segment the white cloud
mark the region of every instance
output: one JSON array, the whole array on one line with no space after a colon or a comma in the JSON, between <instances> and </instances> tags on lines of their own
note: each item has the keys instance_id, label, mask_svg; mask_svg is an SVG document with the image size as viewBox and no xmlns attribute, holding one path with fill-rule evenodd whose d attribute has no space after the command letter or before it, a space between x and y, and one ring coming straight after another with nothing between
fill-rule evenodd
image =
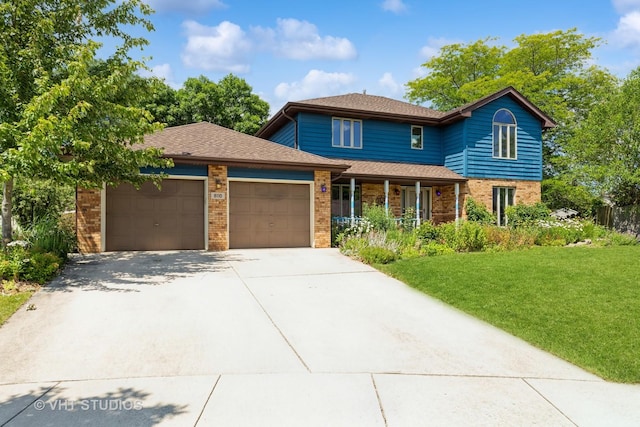
<instances>
[{"instance_id":1,"label":"white cloud","mask_svg":"<svg viewBox=\"0 0 640 427\"><path fill-rule=\"evenodd\" d=\"M172 87L176 89L180 86L174 80L174 76L173 71L170 64L166 63L162 64L156 65L149 70L142 69L139 73L142 77L156 77L165 81L165 83Z\"/></svg>"},{"instance_id":2,"label":"white cloud","mask_svg":"<svg viewBox=\"0 0 640 427\"><path fill-rule=\"evenodd\" d=\"M382 4L382 6L383 10L388 11L395 13L401 13L405 11L406 11L407 7L404 3L403 0L384 0Z\"/></svg>"},{"instance_id":3,"label":"white cloud","mask_svg":"<svg viewBox=\"0 0 640 427\"><path fill-rule=\"evenodd\" d=\"M640 47L640 11L632 11L622 16L619 21L616 29L613 34L612 38L615 43L624 46Z\"/></svg>"},{"instance_id":4,"label":"white cloud","mask_svg":"<svg viewBox=\"0 0 640 427\"><path fill-rule=\"evenodd\" d=\"M423 77L427 75L427 72L425 68L423 67L416 67L412 69L412 74L414 79Z\"/></svg>"},{"instance_id":5,"label":"white cloud","mask_svg":"<svg viewBox=\"0 0 640 427\"><path fill-rule=\"evenodd\" d=\"M317 27L312 23L295 19L278 19L276 29L257 27L252 29L256 42L260 43L263 49L272 51L278 56L290 59L303 60L317 59L332 60L346 60L355 58L357 54L355 47L351 41L345 38L330 36L320 36Z\"/></svg>"},{"instance_id":6,"label":"white cloud","mask_svg":"<svg viewBox=\"0 0 640 427\"><path fill-rule=\"evenodd\" d=\"M395 80L391 72L385 72L381 78L378 81L379 86L383 88L384 92L390 95L401 95L403 89L402 85L398 84Z\"/></svg>"},{"instance_id":7,"label":"white cloud","mask_svg":"<svg viewBox=\"0 0 640 427\"><path fill-rule=\"evenodd\" d=\"M344 93L349 87L355 83L357 79L353 74L347 73L331 73L315 69L308 72L306 76L301 81L290 83L281 83L276 86L274 92L277 97L288 101L305 99L335 95Z\"/></svg>"},{"instance_id":8,"label":"white cloud","mask_svg":"<svg viewBox=\"0 0 640 427\"><path fill-rule=\"evenodd\" d=\"M245 73L249 71L249 65L247 55L251 49L251 42L239 26L227 21L223 21L217 26L212 27L202 25L194 21L185 21L183 25L187 35L187 43L181 55L184 66L198 68L210 71L220 71L236 73Z\"/></svg>"},{"instance_id":9,"label":"white cloud","mask_svg":"<svg viewBox=\"0 0 640 427\"><path fill-rule=\"evenodd\" d=\"M640 10L640 0L612 0L613 6L619 13L623 14L630 11L636 10Z\"/></svg>"},{"instance_id":10,"label":"white cloud","mask_svg":"<svg viewBox=\"0 0 640 427\"><path fill-rule=\"evenodd\" d=\"M152 7L155 10L160 12L169 11L173 11L191 13L202 13L214 9L219 9L228 7L220 0L147 0L148 5Z\"/></svg>"},{"instance_id":11,"label":"white cloud","mask_svg":"<svg viewBox=\"0 0 640 427\"><path fill-rule=\"evenodd\" d=\"M440 50L443 46L455 43L457 42L451 39L430 37L427 40L427 44L420 49L420 56L428 59L439 54Z\"/></svg>"}]
</instances>

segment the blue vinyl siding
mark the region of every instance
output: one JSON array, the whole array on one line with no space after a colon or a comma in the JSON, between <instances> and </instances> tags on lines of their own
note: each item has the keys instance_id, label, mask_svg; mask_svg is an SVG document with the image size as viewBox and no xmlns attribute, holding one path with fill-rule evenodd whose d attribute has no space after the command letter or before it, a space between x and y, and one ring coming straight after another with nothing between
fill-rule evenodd
<instances>
[{"instance_id":1,"label":"blue vinyl siding","mask_svg":"<svg viewBox=\"0 0 640 427\"><path fill-rule=\"evenodd\" d=\"M441 129L433 127L423 126L423 150L411 149L411 123L398 123L375 120L362 120L363 143L361 149L332 147L332 116L302 113L298 116L299 136L299 146L301 150L330 158L338 158L359 160L390 161L442 165L443 161L441 138ZM336 116L349 119L349 115Z\"/></svg>"},{"instance_id":2,"label":"blue vinyl siding","mask_svg":"<svg viewBox=\"0 0 640 427\"><path fill-rule=\"evenodd\" d=\"M527 180L542 180L542 135L540 123L518 104L508 97L503 97L474 111L472 117L465 120L466 132L466 153L467 159L465 176L477 178L497 178ZM517 123L517 160L493 158L492 122L494 113L501 108L507 108L515 115Z\"/></svg>"},{"instance_id":3,"label":"blue vinyl siding","mask_svg":"<svg viewBox=\"0 0 640 427\"><path fill-rule=\"evenodd\" d=\"M271 141L287 146L291 148L295 148L295 124L290 121L270 137Z\"/></svg>"},{"instance_id":4,"label":"blue vinyl siding","mask_svg":"<svg viewBox=\"0 0 640 427\"><path fill-rule=\"evenodd\" d=\"M175 164L174 168L169 168L165 169L145 167L140 169L141 173L146 174L155 174L164 173L168 175L191 176L208 176L208 170L206 165L195 165L179 164Z\"/></svg>"},{"instance_id":5,"label":"blue vinyl siding","mask_svg":"<svg viewBox=\"0 0 640 427\"><path fill-rule=\"evenodd\" d=\"M451 125L442 130L442 138L444 162L444 166L457 173L464 176L465 172L465 155L464 146L465 123L466 122L462 121Z\"/></svg>"},{"instance_id":6,"label":"blue vinyl siding","mask_svg":"<svg viewBox=\"0 0 640 427\"><path fill-rule=\"evenodd\" d=\"M314 181L314 171L283 170L258 169L230 167L228 170L228 178L246 178L259 179L282 180L289 180Z\"/></svg>"}]
</instances>

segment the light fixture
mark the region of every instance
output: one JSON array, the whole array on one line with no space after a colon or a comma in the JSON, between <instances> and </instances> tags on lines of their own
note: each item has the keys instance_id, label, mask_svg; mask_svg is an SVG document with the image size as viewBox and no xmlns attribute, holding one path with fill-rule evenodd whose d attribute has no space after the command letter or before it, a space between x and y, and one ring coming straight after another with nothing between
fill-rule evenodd
<instances>
[{"instance_id":1,"label":"light fixture","mask_svg":"<svg viewBox=\"0 0 640 427\"><path fill-rule=\"evenodd\" d=\"M400 194L400 189L396 188L394 190L394 194L397 196L401 195Z\"/></svg>"},{"instance_id":2,"label":"light fixture","mask_svg":"<svg viewBox=\"0 0 640 427\"><path fill-rule=\"evenodd\" d=\"M325 183L323 182L321 185L321 192L324 193L327 191L327 188Z\"/></svg>"},{"instance_id":3,"label":"light fixture","mask_svg":"<svg viewBox=\"0 0 640 427\"><path fill-rule=\"evenodd\" d=\"M220 178L215 178L215 182L217 190L218 189L220 189L222 185L222 182Z\"/></svg>"},{"instance_id":4,"label":"light fixture","mask_svg":"<svg viewBox=\"0 0 640 427\"><path fill-rule=\"evenodd\" d=\"M436 194L438 197L441 196L441 192L438 188L438 190L436 190Z\"/></svg>"}]
</instances>

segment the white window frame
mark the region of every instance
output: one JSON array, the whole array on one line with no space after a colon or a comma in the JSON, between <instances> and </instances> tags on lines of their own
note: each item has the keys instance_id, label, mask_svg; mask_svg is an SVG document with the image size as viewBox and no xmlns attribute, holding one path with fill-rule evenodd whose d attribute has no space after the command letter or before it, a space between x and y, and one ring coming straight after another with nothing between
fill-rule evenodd
<instances>
[{"instance_id":1,"label":"white window frame","mask_svg":"<svg viewBox=\"0 0 640 427\"><path fill-rule=\"evenodd\" d=\"M494 119L492 121L492 154L493 158L508 160L517 160L517 151L518 141L517 122L514 114L509 109L498 109L494 115ZM513 118L514 124L509 123L495 122L495 116L501 111L507 111ZM503 149L502 142L503 144L503 132L507 133L506 137L507 145L506 149L507 155L505 156L502 155ZM510 138L513 133L514 145L514 151L512 154L511 149ZM498 129L498 133L496 136L496 126ZM495 148L497 143L497 149Z\"/></svg>"},{"instance_id":2,"label":"white window frame","mask_svg":"<svg viewBox=\"0 0 640 427\"><path fill-rule=\"evenodd\" d=\"M362 120L346 118L336 117L332 117L332 147L340 148L359 149L363 149L363 125ZM344 138L344 123L349 121L350 125L350 138L349 145L345 145ZM354 146L355 139L354 134L354 123L358 123L360 128L359 141L358 140L359 146ZM335 122L339 120L340 126L339 134L341 139L336 143L335 138Z\"/></svg>"},{"instance_id":3,"label":"white window frame","mask_svg":"<svg viewBox=\"0 0 640 427\"><path fill-rule=\"evenodd\" d=\"M423 126L412 125L411 128L410 141L411 149L418 150L423 150L424 144L424 130ZM420 131L420 146L418 147L414 146L413 141L414 133L414 129L419 129Z\"/></svg>"},{"instance_id":4,"label":"white window frame","mask_svg":"<svg viewBox=\"0 0 640 427\"><path fill-rule=\"evenodd\" d=\"M498 226L506 226L508 222L506 216L506 208L516 204L516 187L500 186L494 186L492 190L492 196L493 212L496 217L496 221ZM512 192L512 204L508 204L509 196L509 192ZM504 224L502 224L501 217L504 216ZM495 195L496 190L498 193L497 198ZM501 212L503 213L501 216Z\"/></svg>"}]
</instances>

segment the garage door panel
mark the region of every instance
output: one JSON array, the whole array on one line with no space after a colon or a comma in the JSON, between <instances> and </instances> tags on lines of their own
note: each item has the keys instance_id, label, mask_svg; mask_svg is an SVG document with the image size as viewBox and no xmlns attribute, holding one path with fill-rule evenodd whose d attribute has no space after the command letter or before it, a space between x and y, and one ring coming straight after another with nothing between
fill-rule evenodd
<instances>
[{"instance_id":1,"label":"garage door panel","mask_svg":"<svg viewBox=\"0 0 640 427\"><path fill-rule=\"evenodd\" d=\"M169 179L162 182L161 191L151 182L143 184L139 191L129 184L107 189L106 236L106 250L161 250L184 249L204 249L204 180L189 180Z\"/></svg>"},{"instance_id":2,"label":"garage door panel","mask_svg":"<svg viewBox=\"0 0 640 427\"><path fill-rule=\"evenodd\" d=\"M231 181L229 187L229 239L231 248L292 247L310 247L310 186L306 184L273 183L257 182L237 182Z\"/></svg>"}]
</instances>

